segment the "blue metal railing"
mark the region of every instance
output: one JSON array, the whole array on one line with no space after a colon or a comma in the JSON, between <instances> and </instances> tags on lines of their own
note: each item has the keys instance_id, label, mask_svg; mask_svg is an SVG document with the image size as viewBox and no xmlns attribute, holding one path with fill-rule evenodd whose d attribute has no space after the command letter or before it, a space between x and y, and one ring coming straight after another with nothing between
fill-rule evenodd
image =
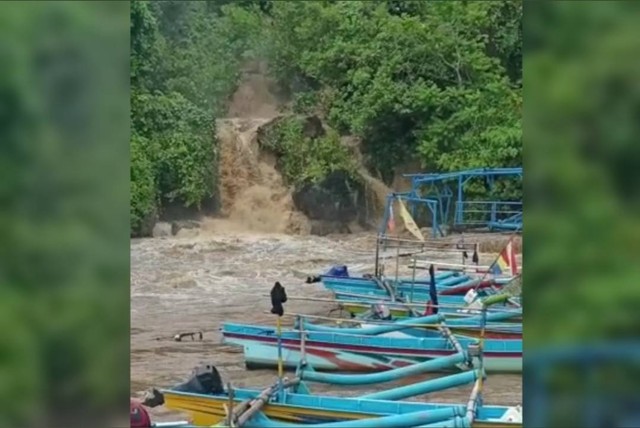
<instances>
[{"instance_id":1,"label":"blue metal railing","mask_svg":"<svg viewBox=\"0 0 640 428\"><path fill-rule=\"evenodd\" d=\"M522 202L494 201L464 201L455 203L454 226L459 226L487 227L490 229L501 229L514 230L521 229L522 225Z\"/></svg>"},{"instance_id":2,"label":"blue metal railing","mask_svg":"<svg viewBox=\"0 0 640 428\"><path fill-rule=\"evenodd\" d=\"M493 230L522 230L522 201L501 201L489 200L481 201L465 200L471 191L469 182L475 180L483 183L490 195L495 191L496 181L512 180L516 182L522 179L522 167L514 168L480 168L454 172L403 175L411 180L411 192L391 193L387 198L384 219L380 230L381 234L386 235L389 207L395 197L404 200L411 215L420 226L431 225L433 237L444 236L443 225L450 225L457 228L472 227Z\"/></svg>"},{"instance_id":3,"label":"blue metal railing","mask_svg":"<svg viewBox=\"0 0 640 428\"><path fill-rule=\"evenodd\" d=\"M425 206L428 208L431 215L431 224L433 237L438 236L436 235L445 236L440 226L440 218L439 214L440 210L438 199L416 197L410 192L403 192L401 193L392 193L387 196L383 220L382 224L379 231L380 235L386 235L389 218L389 208L395 199L399 199L409 205L408 210L415 212L413 208L416 204ZM393 215L397 218L398 212Z\"/></svg>"}]
</instances>

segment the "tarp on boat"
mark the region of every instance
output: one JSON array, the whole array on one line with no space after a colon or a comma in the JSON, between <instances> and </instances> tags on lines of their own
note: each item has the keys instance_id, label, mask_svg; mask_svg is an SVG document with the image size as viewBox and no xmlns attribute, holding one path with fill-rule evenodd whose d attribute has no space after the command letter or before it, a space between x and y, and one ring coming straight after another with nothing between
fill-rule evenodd
<instances>
[{"instance_id":1,"label":"tarp on boat","mask_svg":"<svg viewBox=\"0 0 640 428\"><path fill-rule=\"evenodd\" d=\"M349 275L348 270L346 265L334 265L324 274L328 276L343 277L349 277Z\"/></svg>"}]
</instances>

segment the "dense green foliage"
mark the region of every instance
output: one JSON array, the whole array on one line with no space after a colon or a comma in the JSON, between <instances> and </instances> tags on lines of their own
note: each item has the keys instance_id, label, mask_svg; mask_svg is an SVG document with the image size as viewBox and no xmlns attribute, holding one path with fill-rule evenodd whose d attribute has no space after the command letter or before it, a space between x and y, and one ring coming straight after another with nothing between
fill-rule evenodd
<instances>
[{"instance_id":1,"label":"dense green foliage","mask_svg":"<svg viewBox=\"0 0 640 428\"><path fill-rule=\"evenodd\" d=\"M336 170L343 170L357 179L354 172L357 167L347 148L341 144L340 137L334 130L328 130L325 135L314 138L304 135L304 121L297 117L288 117L278 122L268 130L262 141L262 145L278 157L278 167L286 181L293 184L314 183Z\"/></svg>"},{"instance_id":2,"label":"dense green foliage","mask_svg":"<svg viewBox=\"0 0 640 428\"><path fill-rule=\"evenodd\" d=\"M453 170L472 167L521 165L521 32L522 4L515 2L379 2L274 2L269 25L269 59L279 80L292 91L302 111L321 111L336 130L362 137L370 167L377 168L383 177L391 178L392 168L411 159L419 159L427 170Z\"/></svg>"},{"instance_id":3,"label":"dense green foliage","mask_svg":"<svg viewBox=\"0 0 640 428\"><path fill-rule=\"evenodd\" d=\"M360 138L367 166L389 182L396 166L418 159L426 170L453 170L473 167L521 165L522 3L509 1L487 2L338 1L270 2L265 0L236 2L134 2L132 9L132 111L134 128L135 162L132 166L132 196L132 228L139 229L145 218L154 214L164 201L176 199L194 207L214 193L215 167L214 118L224 114L223 106L235 87L241 65L249 59L265 61L284 92L292 97L294 113L316 114L341 135L347 134ZM286 178L293 183L318 179L332 169L348 165L334 133L311 145L291 122L278 145Z\"/></svg>"},{"instance_id":4,"label":"dense green foliage","mask_svg":"<svg viewBox=\"0 0 640 428\"><path fill-rule=\"evenodd\" d=\"M133 234L147 231L165 202L178 201L186 206L199 207L202 202L214 195L216 155L215 132L215 118L229 95L234 89L240 63L255 39L248 30L259 27L250 21L258 16L247 13L241 8L221 8L206 2L191 2L171 1L154 3L137 1L131 4L131 107L132 111L131 224Z\"/></svg>"}]
</instances>

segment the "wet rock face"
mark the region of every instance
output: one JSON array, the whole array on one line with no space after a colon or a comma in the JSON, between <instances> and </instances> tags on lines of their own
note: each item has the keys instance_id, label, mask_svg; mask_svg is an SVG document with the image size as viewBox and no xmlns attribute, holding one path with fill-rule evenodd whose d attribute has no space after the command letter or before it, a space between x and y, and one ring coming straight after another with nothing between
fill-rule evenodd
<instances>
[{"instance_id":1,"label":"wet rock face","mask_svg":"<svg viewBox=\"0 0 640 428\"><path fill-rule=\"evenodd\" d=\"M165 237L172 236L172 227L170 223L162 222L157 222L154 226L151 235L156 238L161 237Z\"/></svg>"},{"instance_id":2,"label":"wet rock face","mask_svg":"<svg viewBox=\"0 0 640 428\"><path fill-rule=\"evenodd\" d=\"M200 222L193 220L178 220L180 221L175 221L171 223L171 232L174 236L178 234L181 230L186 229L200 229Z\"/></svg>"},{"instance_id":3,"label":"wet rock face","mask_svg":"<svg viewBox=\"0 0 640 428\"><path fill-rule=\"evenodd\" d=\"M364 204L364 187L350 178L345 171L334 171L317 184L306 184L297 189L293 194L293 200L296 208L305 214L312 222L312 234L344 233L346 225L360 219ZM320 225L323 221L326 225Z\"/></svg>"},{"instance_id":4,"label":"wet rock face","mask_svg":"<svg viewBox=\"0 0 640 428\"><path fill-rule=\"evenodd\" d=\"M219 202L217 197L210 197L201 202L200 207L192 206L186 206L185 202L181 200L175 200L171 201L165 200L162 201L162 209L158 220L171 223L176 221L189 220L197 221L204 215L213 215L219 211Z\"/></svg>"},{"instance_id":5,"label":"wet rock face","mask_svg":"<svg viewBox=\"0 0 640 428\"><path fill-rule=\"evenodd\" d=\"M192 220L177 220L179 221L168 222L158 221L153 227L152 231L150 235L155 238L174 236L179 234L184 231L189 231L189 230L197 232L201 226L200 222Z\"/></svg>"},{"instance_id":6,"label":"wet rock face","mask_svg":"<svg viewBox=\"0 0 640 428\"><path fill-rule=\"evenodd\" d=\"M150 213L142 220L142 224L140 226L137 230L132 229L131 234L131 238L148 237L153 236L155 227L157 220L157 214L154 210L154 212Z\"/></svg>"}]
</instances>

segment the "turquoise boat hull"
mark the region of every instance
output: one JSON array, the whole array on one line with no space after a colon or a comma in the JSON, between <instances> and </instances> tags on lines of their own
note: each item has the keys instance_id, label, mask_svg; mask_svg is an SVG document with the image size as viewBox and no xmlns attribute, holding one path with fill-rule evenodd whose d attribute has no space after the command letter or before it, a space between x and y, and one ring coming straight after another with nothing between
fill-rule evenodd
<instances>
[{"instance_id":1,"label":"turquoise boat hull","mask_svg":"<svg viewBox=\"0 0 640 428\"><path fill-rule=\"evenodd\" d=\"M415 294L411 299L406 296L398 296L404 300L393 302L383 290L367 290L355 295L351 290L347 291L337 288L334 292L335 299L342 307L353 315L368 311L373 304L384 304L392 311L399 311L403 313L407 313L412 310L416 313L423 313L430 298L428 294ZM462 296L438 296L439 313L452 317L468 317L470 310L464 307L466 304ZM514 313L518 313L521 318L522 308L509 305L495 305L487 308L487 313L501 313L505 312ZM416 307L416 305L407 306L402 303L410 301L417 305L425 304L424 308Z\"/></svg>"},{"instance_id":2,"label":"turquoise boat hull","mask_svg":"<svg viewBox=\"0 0 640 428\"><path fill-rule=\"evenodd\" d=\"M377 320L373 320L377 324L369 324L363 323L358 327L347 328L335 326L320 325L303 320L305 331L322 331L346 334L371 335L384 335L388 337L441 337L441 333L432 325L446 320L446 325L454 332L462 332L455 335L470 337L476 337L480 334L482 317L478 315L465 317L446 317L441 314L436 316L426 317L411 317L385 322ZM485 338L516 339L522 339L522 324L508 321L521 316L522 310L517 310L512 312L496 312L487 314L485 329ZM427 324L426 328L418 327L422 324ZM298 321L295 327L299 328Z\"/></svg>"},{"instance_id":3,"label":"turquoise boat hull","mask_svg":"<svg viewBox=\"0 0 640 428\"><path fill-rule=\"evenodd\" d=\"M307 332L305 342L305 355L302 354L300 332L296 330L287 330L282 333L282 351L283 363L286 368L295 369L303 357L315 370L338 371L382 371L405 366L432 359L457 353L453 345L446 338L401 338L344 334L324 332ZM275 329L271 327L225 323L222 328L223 339L225 343L243 346L246 367L253 368L265 367L274 368L278 364L278 340ZM487 339L484 346L483 361L484 368L488 373L497 372L522 372L522 340L501 340ZM474 339L459 338L460 345L465 349L478 342ZM475 365L479 367L480 361L476 358Z\"/></svg>"},{"instance_id":4,"label":"turquoise boat hull","mask_svg":"<svg viewBox=\"0 0 640 428\"><path fill-rule=\"evenodd\" d=\"M464 295L469 289L475 288L478 292L493 285L500 285L505 282L501 280L488 280L482 281L467 275L448 272L436 275L436 289L439 295ZM320 278L325 288L331 291L339 289L345 290L349 290L353 293L358 293L367 290L373 290L386 291L379 281L371 278L353 277L343 277L322 275ZM397 295L402 295L409 296L412 292L418 294L423 293L428 295L430 279L418 279L414 280L409 278L396 281L393 279L386 279L386 283L392 288Z\"/></svg>"}]
</instances>

